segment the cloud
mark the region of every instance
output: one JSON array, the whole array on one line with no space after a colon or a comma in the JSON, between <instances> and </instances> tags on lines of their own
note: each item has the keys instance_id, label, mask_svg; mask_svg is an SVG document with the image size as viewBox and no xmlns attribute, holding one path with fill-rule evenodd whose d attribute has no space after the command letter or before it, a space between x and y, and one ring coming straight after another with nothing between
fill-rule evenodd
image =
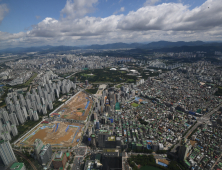
<instances>
[{"instance_id":1,"label":"cloud","mask_svg":"<svg viewBox=\"0 0 222 170\"><path fill-rule=\"evenodd\" d=\"M146 6L141 8L134 12L134 11L129 12L118 24L118 28L120 29L137 31L156 30L162 30L166 31L170 30L177 31L200 30L206 30L211 29L217 26L222 26L222 4L220 0L208 0L203 4L199 7L194 8L193 10L189 10L189 5L184 5L180 3L165 3L155 6Z\"/></svg>"},{"instance_id":2,"label":"cloud","mask_svg":"<svg viewBox=\"0 0 222 170\"><path fill-rule=\"evenodd\" d=\"M121 7L120 10L114 12L113 14L116 15L118 13L124 12L125 10L125 8L123 7Z\"/></svg>"},{"instance_id":3,"label":"cloud","mask_svg":"<svg viewBox=\"0 0 222 170\"><path fill-rule=\"evenodd\" d=\"M159 2L161 2L161 0L146 0L146 3L145 1L144 6L148 6L153 5Z\"/></svg>"},{"instance_id":4,"label":"cloud","mask_svg":"<svg viewBox=\"0 0 222 170\"><path fill-rule=\"evenodd\" d=\"M99 1L97 0L67 0L65 7L62 9L60 13L62 17L63 16L66 15L66 17L74 19L72 18L80 18L84 16L88 13L90 13L94 11L95 10L94 5Z\"/></svg>"},{"instance_id":5,"label":"cloud","mask_svg":"<svg viewBox=\"0 0 222 170\"><path fill-rule=\"evenodd\" d=\"M14 47L19 46L51 45L88 45L96 43L101 44L117 42L131 42L154 41L162 40L175 41L181 40L186 41L202 40L204 41L221 40L222 36L222 7L221 0L208 0L200 6L190 10L189 5L185 5L181 3L164 3L154 6L144 6L135 11L130 11L127 15L121 14L117 14L102 18L98 17L91 17L87 16L87 13L92 12L95 8L94 6L97 0L89 0L90 4L86 4L86 0L76 1L72 1L68 0L65 7L60 13L66 15L57 20L51 17L47 17L37 24L32 26L31 30L26 32L22 32L15 34L0 32L0 48ZM122 12L125 10L123 6L118 12ZM82 12L76 7L81 7ZM68 9L67 4L71 3Z\"/></svg>"},{"instance_id":6,"label":"cloud","mask_svg":"<svg viewBox=\"0 0 222 170\"><path fill-rule=\"evenodd\" d=\"M37 20L40 19L40 16L35 16L35 17Z\"/></svg>"},{"instance_id":7,"label":"cloud","mask_svg":"<svg viewBox=\"0 0 222 170\"><path fill-rule=\"evenodd\" d=\"M6 4L0 4L0 25L5 16L9 11L9 10Z\"/></svg>"}]
</instances>

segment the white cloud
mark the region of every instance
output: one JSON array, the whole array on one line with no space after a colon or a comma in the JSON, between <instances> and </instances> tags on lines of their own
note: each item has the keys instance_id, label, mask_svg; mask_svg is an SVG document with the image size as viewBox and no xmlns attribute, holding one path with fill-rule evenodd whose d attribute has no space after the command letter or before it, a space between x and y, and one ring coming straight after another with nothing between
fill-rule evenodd
<instances>
[{"instance_id":1,"label":"white cloud","mask_svg":"<svg viewBox=\"0 0 222 170\"><path fill-rule=\"evenodd\" d=\"M183 40L185 41L204 40L208 41L217 40L221 40L222 36L222 7L221 0L208 0L200 6L190 10L188 5L184 5L180 3L165 3L155 6L145 6L140 8L136 11L132 11L125 15L121 14L113 15L104 18L84 16L88 13L93 11L94 5L98 0L89 0L90 2L87 6L86 0L72 1L68 0L65 7L61 12L63 14L67 14L58 20L48 17L43 20L36 25L32 26L32 30L15 34L0 32L0 48L5 48L9 47L22 46L49 45L87 45L96 43L100 44L118 42L131 42L154 41L162 40L175 41ZM85 12L80 12L80 9L74 10L78 7L82 7L81 10ZM119 11L123 12L125 10L123 6ZM70 8L66 5L70 3Z\"/></svg>"},{"instance_id":2,"label":"white cloud","mask_svg":"<svg viewBox=\"0 0 222 170\"><path fill-rule=\"evenodd\" d=\"M99 1L97 0L67 0L65 7L62 9L61 13L62 17L65 13L66 17L74 19L72 18L80 18L86 15L86 14L94 11L94 5Z\"/></svg>"},{"instance_id":3,"label":"white cloud","mask_svg":"<svg viewBox=\"0 0 222 170\"><path fill-rule=\"evenodd\" d=\"M125 10L125 8L123 7L121 7L120 10L114 12L113 14L116 15L118 13L124 12Z\"/></svg>"},{"instance_id":4,"label":"white cloud","mask_svg":"<svg viewBox=\"0 0 222 170\"><path fill-rule=\"evenodd\" d=\"M207 30L222 25L222 5L221 0L209 0L199 7L194 8L193 10L189 10L189 6L178 3L165 3L155 6L149 6L143 7L134 12L134 11L129 12L129 14L122 20L118 23L118 28L120 29L137 31L156 30L166 30L164 31L172 30L176 31L199 30Z\"/></svg>"},{"instance_id":5,"label":"white cloud","mask_svg":"<svg viewBox=\"0 0 222 170\"><path fill-rule=\"evenodd\" d=\"M159 2L161 2L161 0L146 0L146 3L145 1L144 6L154 5L155 4Z\"/></svg>"},{"instance_id":6,"label":"white cloud","mask_svg":"<svg viewBox=\"0 0 222 170\"><path fill-rule=\"evenodd\" d=\"M0 25L5 16L9 11L9 10L6 4L0 4Z\"/></svg>"}]
</instances>

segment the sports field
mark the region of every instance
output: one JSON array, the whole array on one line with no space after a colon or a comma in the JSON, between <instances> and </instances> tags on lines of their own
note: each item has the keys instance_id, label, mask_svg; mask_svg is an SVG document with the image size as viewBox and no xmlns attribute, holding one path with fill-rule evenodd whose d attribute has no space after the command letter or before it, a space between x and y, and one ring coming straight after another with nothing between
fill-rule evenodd
<instances>
[{"instance_id":1,"label":"sports field","mask_svg":"<svg viewBox=\"0 0 222 170\"><path fill-rule=\"evenodd\" d=\"M20 146L32 146L36 138L37 139L41 139L45 145L46 144L48 143L51 144L53 146L58 146L65 147L72 146L76 146L78 142L77 141L81 136L81 132L83 125L76 123L72 123L57 121L52 122L47 124L41 124L35 129L27 135L22 139L20 141L17 145Z\"/></svg>"},{"instance_id":2,"label":"sports field","mask_svg":"<svg viewBox=\"0 0 222 170\"><path fill-rule=\"evenodd\" d=\"M93 102L91 98L85 93L83 92L81 92L75 96L71 101L63 106L57 111L61 118L68 119L78 120L82 121L86 120L86 119L88 115Z\"/></svg>"}]
</instances>

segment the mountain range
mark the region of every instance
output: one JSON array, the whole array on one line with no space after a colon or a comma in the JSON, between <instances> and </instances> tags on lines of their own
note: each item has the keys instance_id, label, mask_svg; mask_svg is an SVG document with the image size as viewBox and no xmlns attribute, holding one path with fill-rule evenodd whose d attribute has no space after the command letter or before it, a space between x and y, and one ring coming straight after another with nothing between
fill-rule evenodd
<instances>
[{"instance_id":1,"label":"mountain range","mask_svg":"<svg viewBox=\"0 0 222 170\"><path fill-rule=\"evenodd\" d=\"M125 43L116 43L101 45L96 44L94 45L86 46L82 47L74 46L47 46L31 47L25 48L19 47L15 48L11 48L0 50L0 53L17 53L36 52L52 52L67 51L81 49L98 49L96 50L103 49L145 49L150 50L165 49L169 49L165 51L170 51L171 48L175 49L177 47L196 47L194 46L202 47L207 46L218 47L222 47L222 42L211 42L195 41L187 42L181 41L175 42L163 41L160 41L156 42L152 42L147 44L139 43L133 43L129 44Z\"/></svg>"}]
</instances>

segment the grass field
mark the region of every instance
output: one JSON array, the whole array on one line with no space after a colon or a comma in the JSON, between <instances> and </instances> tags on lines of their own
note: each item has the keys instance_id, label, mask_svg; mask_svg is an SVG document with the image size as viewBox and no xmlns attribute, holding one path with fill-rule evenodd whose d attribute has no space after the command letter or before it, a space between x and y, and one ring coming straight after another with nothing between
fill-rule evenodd
<instances>
[{"instance_id":1,"label":"grass field","mask_svg":"<svg viewBox=\"0 0 222 170\"><path fill-rule=\"evenodd\" d=\"M36 78L38 74L37 73L33 73L32 77L22 85L27 86L31 85L30 84L34 79L35 78Z\"/></svg>"},{"instance_id":2,"label":"grass field","mask_svg":"<svg viewBox=\"0 0 222 170\"><path fill-rule=\"evenodd\" d=\"M120 83L128 81L129 82L136 82L137 78L136 76L128 75L127 76L127 72L117 71L113 71L109 69L111 68L105 68L107 69L102 69L86 70L75 74L71 79L72 80L74 80L74 77L78 77L79 80L82 81L88 80L91 83L96 83L100 82L101 83L108 82L117 84ZM88 75L92 73L94 75Z\"/></svg>"},{"instance_id":3,"label":"grass field","mask_svg":"<svg viewBox=\"0 0 222 170\"><path fill-rule=\"evenodd\" d=\"M96 94L96 93L98 90L98 88L93 88L95 89L86 89L85 91L91 94Z\"/></svg>"},{"instance_id":4,"label":"grass field","mask_svg":"<svg viewBox=\"0 0 222 170\"><path fill-rule=\"evenodd\" d=\"M119 88L120 88L124 85L121 84L114 87Z\"/></svg>"},{"instance_id":5,"label":"grass field","mask_svg":"<svg viewBox=\"0 0 222 170\"><path fill-rule=\"evenodd\" d=\"M134 107L138 107L140 105L136 103L134 103L130 104Z\"/></svg>"}]
</instances>

